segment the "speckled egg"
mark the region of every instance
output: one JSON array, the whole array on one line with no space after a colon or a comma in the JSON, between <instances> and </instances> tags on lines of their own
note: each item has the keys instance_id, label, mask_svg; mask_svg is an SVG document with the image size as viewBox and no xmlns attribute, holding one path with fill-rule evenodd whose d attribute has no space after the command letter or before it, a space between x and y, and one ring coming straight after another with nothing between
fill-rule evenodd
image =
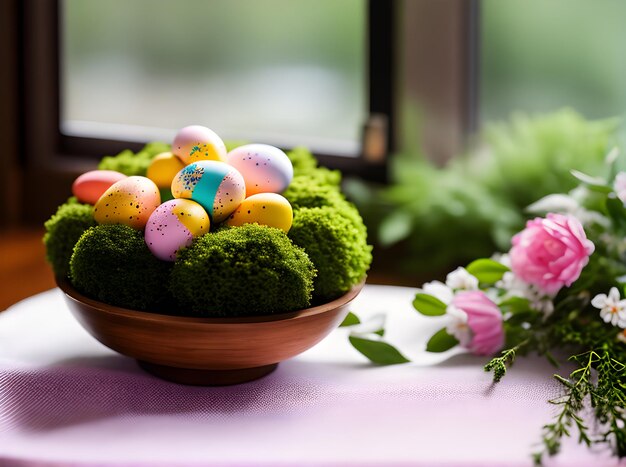
<instances>
[{"instance_id":1,"label":"speckled egg","mask_svg":"<svg viewBox=\"0 0 626 467\"><path fill-rule=\"evenodd\" d=\"M293 218L293 212L290 204L287 199L280 195L275 193L259 193L246 198L236 210L230 215L225 224L231 226L240 226L247 223L259 223L257 224L278 228L287 233L291 227Z\"/></svg>"},{"instance_id":2,"label":"speckled egg","mask_svg":"<svg viewBox=\"0 0 626 467\"><path fill-rule=\"evenodd\" d=\"M143 229L152 213L161 204L159 190L155 183L146 177L138 176L131 176L117 182L107 189L94 206L94 218L100 224L124 224L136 229Z\"/></svg>"},{"instance_id":3,"label":"speckled egg","mask_svg":"<svg viewBox=\"0 0 626 467\"><path fill-rule=\"evenodd\" d=\"M146 176L152 180L159 188L170 188L173 178L178 172L184 168L185 164L171 152L164 152L154 157L147 170Z\"/></svg>"},{"instance_id":4,"label":"speckled egg","mask_svg":"<svg viewBox=\"0 0 626 467\"><path fill-rule=\"evenodd\" d=\"M238 170L242 175L246 184L246 197L254 194L267 192L282 193L289 185L293 177L293 167L290 160L282 150L266 144L250 144L235 148L227 154L227 162Z\"/></svg>"},{"instance_id":5,"label":"speckled egg","mask_svg":"<svg viewBox=\"0 0 626 467\"><path fill-rule=\"evenodd\" d=\"M205 208L211 218L212 222L219 223L228 217L241 203L245 198L245 183L241 174L233 167L223 162L211 161L198 161L187 166L178 173L172 182L171 190L174 197L194 200Z\"/></svg>"},{"instance_id":6,"label":"speckled egg","mask_svg":"<svg viewBox=\"0 0 626 467\"><path fill-rule=\"evenodd\" d=\"M208 128L197 125L193 125L185 127L178 131L172 144L172 152L186 165L196 161L205 160L226 161L227 151L224 143L218 135Z\"/></svg>"},{"instance_id":7,"label":"speckled egg","mask_svg":"<svg viewBox=\"0 0 626 467\"><path fill-rule=\"evenodd\" d=\"M203 207L194 201L185 199L173 199L162 204L151 214L145 228L145 242L152 253L158 258L164 261L175 261L177 252L180 248L189 246L194 238L205 233L209 232L210 224L209 216Z\"/></svg>"},{"instance_id":8,"label":"speckled egg","mask_svg":"<svg viewBox=\"0 0 626 467\"><path fill-rule=\"evenodd\" d=\"M81 203L95 204L105 191L115 183L128 177L126 175L116 171L108 170L93 170L80 175L74 182L72 186L72 193Z\"/></svg>"}]
</instances>

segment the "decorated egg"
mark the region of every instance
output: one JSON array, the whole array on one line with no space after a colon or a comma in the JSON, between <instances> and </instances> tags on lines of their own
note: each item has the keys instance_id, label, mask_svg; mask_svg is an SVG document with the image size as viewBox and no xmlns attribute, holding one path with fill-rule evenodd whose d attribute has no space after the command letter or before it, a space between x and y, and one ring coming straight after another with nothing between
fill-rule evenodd
<instances>
[{"instance_id":1,"label":"decorated egg","mask_svg":"<svg viewBox=\"0 0 626 467\"><path fill-rule=\"evenodd\" d=\"M107 189L94 206L94 218L100 224L124 224L137 229L143 229L152 213L160 204L160 196L158 187L150 179L140 176L131 176L117 182Z\"/></svg>"},{"instance_id":2,"label":"decorated egg","mask_svg":"<svg viewBox=\"0 0 626 467\"><path fill-rule=\"evenodd\" d=\"M212 222L219 223L229 216L245 198L245 183L241 174L233 167L223 162L211 161L199 161L186 166L177 174L172 182L171 190L174 197L194 200L205 208L211 218Z\"/></svg>"},{"instance_id":3,"label":"decorated egg","mask_svg":"<svg viewBox=\"0 0 626 467\"><path fill-rule=\"evenodd\" d=\"M227 151L224 143L218 135L208 128L197 125L193 125L185 127L178 131L172 144L172 152L186 165L196 161L205 160L226 161Z\"/></svg>"},{"instance_id":4,"label":"decorated egg","mask_svg":"<svg viewBox=\"0 0 626 467\"><path fill-rule=\"evenodd\" d=\"M208 214L202 206L195 202L187 199L173 199L162 204L156 208L150 216L145 228L145 242L152 253L158 258L164 261L175 261L177 252L180 248L189 246L194 238L208 232L210 227L210 222Z\"/></svg>"},{"instance_id":5,"label":"decorated egg","mask_svg":"<svg viewBox=\"0 0 626 467\"><path fill-rule=\"evenodd\" d=\"M147 170L146 176L152 180L159 188L170 188L174 177L185 165L180 159L170 152L164 152L154 157Z\"/></svg>"},{"instance_id":6,"label":"decorated egg","mask_svg":"<svg viewBox=\"0 0 626 467\"><path fill-rule=\"evenodd\" d=\"M126 178L126 175L116 171L108 170L93 170L80 175L74 182L72 186L72 193L81 203L95 204L105 191L115 183Z\"/></svg>"},{"instance_id":7,"label":"decorated egg","mask_svg":"<svg viewBox=\"0 0 626 467\"><path fill-rule=\"evenodd\" d=\"M287 233L292 225L293 215L292 207L286 198L276 193L259 193L246 198L236 210L230 215L225 224L229 226L240 226L247 223L256 223L280 229Z\"/></svg>"},{"instance_id":8,"label":"decorated egg","mask_svg":"<svg viewBox=\"0 0 626 467\"><path fill-rule=\"evenodd\" d=\"M293 177L293 166L286 154L278 148L264 144L250 144L235 148L227 154L227 162L238 170L242 175L246 184L246 195L250 196L254 194L267 192L280 193L288 187Z\"/></svg>"}]
</instances>

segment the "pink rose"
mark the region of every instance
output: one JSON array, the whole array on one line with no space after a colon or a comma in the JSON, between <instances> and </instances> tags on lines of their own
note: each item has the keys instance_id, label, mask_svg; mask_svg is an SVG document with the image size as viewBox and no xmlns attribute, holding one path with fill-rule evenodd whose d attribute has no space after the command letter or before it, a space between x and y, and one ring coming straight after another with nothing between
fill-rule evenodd
<instances>
[{"instance_id":1,"label":"pink rose","mask_svg":"<svg viewBox=\"0 0 626 467\"><path fill-rule=\"evenodd\" d=\"M569 286L578 279L583 268L587 265L589 256L594 252L594 245L586 236L582 225L575 217L558 214L548 214L546 218L536 218L528 222L525 229L513 237L512 242L513 247L510 252L511 268L515 275L527 283L534 284L543 292L549 295L555 294L564 286Z\"/></svg>"},{"instance_id":2,"label":"pink rose","mask_svg":"<svg viewBox=\"0 0 626 467\"><path fill-rule=\"evenodd\" d=\"M448 328L448 332L456 336L461 345L477 355L493 355L504 347L504 333L502 313L494 302L487 297L483 291L465 291L456 294L449 307L449 313L454 321Z\"/></svg>"}]
</instances>

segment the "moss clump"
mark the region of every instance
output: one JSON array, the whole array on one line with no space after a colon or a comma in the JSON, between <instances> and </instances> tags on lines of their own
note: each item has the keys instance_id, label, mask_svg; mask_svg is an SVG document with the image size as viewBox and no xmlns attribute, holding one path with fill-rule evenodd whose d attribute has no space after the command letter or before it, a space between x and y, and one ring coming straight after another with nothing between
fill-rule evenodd
<instances>
[{"instance_id":1,"label":"moss clump","mask_svg":"<svg viewBox=\"0 0 626 467\"><path fill-rule=\"evenodd\" d=\"M125 225L115 224L92 227L84 232L76 244L70 262L70 277L74 286L85 295L110 304L138 310L155 311L166 311L171 300L165 284L172 264L157 259L147 248L142 233Z\"/></svg>"},{"instance_id":2,"label":"moss clump","mask_svg":"<svg viewBox=\"0 0 626 467\"><path fill-rule=\"evenodd\" d=\"M84 231L91 227L96 225L93 215L93 207L87 204L78 203L75 198L70 198L66 203L60 206L55 214L44 224L46 231L43 239L46 249L46 257L51 266L56 277L63 278L68 276L70 260L74 246Z\"/></svg>"},{"instance_id":3,"label":"moss clump","mask_svg":"<svg viewBox=\"0 0 626 467\"><path fill-rule=\"evenodd\" d=\"M181 305L196 315L233 316L271 314L291 311L309 307L315 273L313 264L301 248L295 246L281 230L254 224L248 224L241 227L225 228L197 238L191 246L180 251L171 274L170 289Z\"/></svg>"},{"instance_id":4,"label":"moss clump","mask_svg":"<svg viewBox=\"0 0 626 467\"><path fill-rule=\"evenodd\" d=\"M289 186L282 194L290 203L294 209L305 207L312 207L333 206L344 200L343 196L340 192L337 187L313 182L306 176L301 175L294 177Z\"/></svg>"},{"instance_id":5,"label":"moss clump","mask_svg":"<svg viewBox=\"0 0 626 467\"><path fill-rule=\"evenodd\" d=\"M309 183L320 185L327 185L334 186L338 188L341 182L341 173L337 170L331 170L324 167L318 167L318 162L308 149L301 147L297 147L286 153L292 163L294 170L294 179L305 176Z\"/></svg>"},{"instance_id":6,"label":"moss clump","mask_svg":"<svg viewBox=\"0 0 626 467\"><path fill-rule=\"evenodd\" d=\"M318 301L324 301L333 299L343 294L364 278L372 259L371 248L367 243L365 229L362 224L356 221L354 216L346 215L347 209L354 208L349 205L344 210L329 206L312 208L302 208L295 211L293 224L289 232L289 236L295 244L303 248L309 256L318 271L314 284L314 298Z\"/></svg>"},{"instance_id":7,"label":"moss clump","mask_svg":"<svg viewBox=\"0 0 626 467\"><path fill-rule=\"evenodd\" d=\"M136 175L145 176L149 165L154 157L159 154L170 150L170 145L158 142L152 142L145 145L144 148L135 154L130 150L125 150L114 156L105 156L98 165L98 169L105 170L114 170L122 173L128 176L132 176Z\"/></svg>"},{"instance_id":8,"label":"moss clump","mask_svg":"<svg viewBox=\"0 0 626 467\"><path fill-rule=\"evenodd\" d=\"M318 165L317 161L310 151L304 147L296 147L286 153L292 164L294 169L294 174L296 175L308 173L316 168Z\"/></svg>"}]
</instances>

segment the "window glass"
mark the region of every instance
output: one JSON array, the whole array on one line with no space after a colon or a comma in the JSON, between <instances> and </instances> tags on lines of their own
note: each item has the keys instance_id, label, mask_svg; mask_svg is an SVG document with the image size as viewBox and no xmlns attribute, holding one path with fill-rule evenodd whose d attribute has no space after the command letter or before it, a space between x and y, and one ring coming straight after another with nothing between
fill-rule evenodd
<instances>
[{"instance_id":1,"label":"window glass","mask_svg":"<svg viewBox=\"0 0 626 467\"><path fill-rule=\"evenodd\" d=\"M626 110L626 2L619 0L499 0L481 0L481 113L483 120L506 117L514 110L533 112L548 111L567 106L572 107L591 118L623 115Z\"/></svg>"},{"instance_id":2,"label":"window glass","mask_svg":"<svg viewBox=\"0 0 626 467\"><path fill-rule=\"evenodd\" d=\"M202 124L213 129L224 138L264 142L289 146L303 144L322 152L357 153L366 110L365 35L367 5L365 0L327 0L305 1L283 0L106 0L64 0L62 12L62 131L68 134L111 137L117 139L148 139L170 137L174 130L189 124Z\"/></svg>"}]
</instances>

